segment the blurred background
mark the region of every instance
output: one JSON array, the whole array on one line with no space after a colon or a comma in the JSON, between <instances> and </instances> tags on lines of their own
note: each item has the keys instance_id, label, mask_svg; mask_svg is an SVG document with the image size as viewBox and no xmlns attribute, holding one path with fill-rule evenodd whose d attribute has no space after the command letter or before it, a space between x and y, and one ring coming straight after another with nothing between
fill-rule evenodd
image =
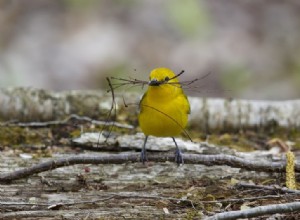
<instances>
[{"instance_id":1,"label":"blurred background","mask_svg":"<svg viewBox=\"0 0 300 220\"><path fill-rule=\"evenodd\" d=\"M252 0L146 0L6 0L0 0L0 87L27 86L56 90L87 89L102 89L107 87L105 77L114 76L126 78L130 77L147 80L150 70L161 66L168 67L178 73L182 70L186 71L180 80L191 80L210 72L209 76L199 82L197 91L189 94L197 96L279 100L300 98L300 0L274 0L270 1Z\"/></svg>"}]
</instances>

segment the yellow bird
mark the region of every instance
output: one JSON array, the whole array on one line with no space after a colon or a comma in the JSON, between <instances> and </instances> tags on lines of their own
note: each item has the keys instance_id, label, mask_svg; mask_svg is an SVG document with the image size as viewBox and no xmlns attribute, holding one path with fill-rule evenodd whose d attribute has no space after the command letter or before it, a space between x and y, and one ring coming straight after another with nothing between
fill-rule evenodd
<instances>
[{"instance_id":1,"label":"yellow bird","mask_svg":"<svg viewBox=\"0 0 300 220\"><path fill-rule=\"evenodd\" d=\"M187 97L184 93L178 80L178 76L173 73L169 68L156 68L150 74L150 80L148 84L148 88L141 100L139 106L140 112L138 118L140 127L145 135L145 139L141 153L141 160L143 163L147 160L146 151L146 144L149 134L158 137L171 137L176 145L175 160L178 164L183 163L183 159L182 154L176 142L174 137L180 134L184 129L188 121L188 115L190 112L190 106Z\"/></svg>"}]
</instances>

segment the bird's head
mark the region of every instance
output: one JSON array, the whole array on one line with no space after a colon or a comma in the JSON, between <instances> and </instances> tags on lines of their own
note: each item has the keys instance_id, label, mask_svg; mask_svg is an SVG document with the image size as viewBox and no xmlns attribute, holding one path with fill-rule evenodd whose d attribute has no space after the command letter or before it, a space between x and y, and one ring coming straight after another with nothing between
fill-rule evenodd
<instances>
[{"instance_id":1,"label":"bird's head","mask_svg":"<svg viewBox=\"0 0 300 220\"><path fill-rule=\"evenodd\" d=\"M157 68L151 71L150 76L149 86L158 86L172 82L173 83L179 82L175 74L171 70L167 68L161 67L162 68Z\"/></svg>"}]
</instances>

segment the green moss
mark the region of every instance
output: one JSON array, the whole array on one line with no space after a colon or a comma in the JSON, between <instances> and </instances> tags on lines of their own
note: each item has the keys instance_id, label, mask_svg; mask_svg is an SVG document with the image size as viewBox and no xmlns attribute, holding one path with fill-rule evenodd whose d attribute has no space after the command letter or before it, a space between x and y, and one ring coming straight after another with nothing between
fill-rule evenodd
<instances>
[{"instance_id":1,"label":"green moss","mask_svg":"<svg viewBox=\"0 0 300 220\"><path fill-rule=\"evenodd\" d=\"M295 143L293 146L293 150L300 150L300 141L299 140L296 142Z\"/></svg>"},{"instance_id":2,"label":"green moss","mask_svg":"<svg viewBox=\"0 0 300 220\"><path fill-rule=\"evenodd\" d=\"M232 144L233 139L232 141L232 135L231 135L227 133L222 135L219 137L219 143L222 145L228 145Z\"/></svg>"},{"instance_id":3,"label":"green moss","mask_svg":"<svg viewBox=\"0 0 300 220\"><path fill-rule=\"evenodd\" d=\"M78 129L79 130L75 130L70 133L70 135L72 138L79 137L81 135L81 131Z\"/></svg>"},{"instance_id":4,"label":"green moss","mask_svg":"<svg viewBox=\"0 0 300 220\"><path fill-rule=\"evenodd\" d=\"M202 213L197 210L193 209L189 209L186 214L186 217L184 219L188 220L201 219L203 218Z\"/></svg>"},{"instance_id":5,"label":"green moss","mask_svg":"<svg viewBox=\"0 0 300 220\"><path fill-rule=\"evenodd\" d=\"M222 135L217 134L213 134L209 136L209 142L216 145L226 146L230 148L234 149L238 151L244 152L248 152L254 150L255 150L251 144L252 143L248 141L247 138L242 135L233 134L227 133L226 133Z\"/></svg>"},{"instance_id":6,"label":"green moss","mask_svg":"<svg viewBox=\"0 0 300 220\"><path fill-rule=\"evenodd\" d=\"M36 130L32 129L19 127L15 127L11 126L12 127L0 127L0 136L1 144L4 146L13 146L22 144L23 145L35 144L39 144L43 143L48 133L48 129L40 129Z\"/></svg>"},{"instance_id":7,"label":"green moss","mask_svg":"<svg viewBox=\"0 0 300 220\"><path fill-rule=\"evenodd\" d=\"M52 153L53 153L51 149L40 149L36 151L35 151L32 155L34 159L38 159L44 157L52 157Z\"/></svg>"}]
</instances>

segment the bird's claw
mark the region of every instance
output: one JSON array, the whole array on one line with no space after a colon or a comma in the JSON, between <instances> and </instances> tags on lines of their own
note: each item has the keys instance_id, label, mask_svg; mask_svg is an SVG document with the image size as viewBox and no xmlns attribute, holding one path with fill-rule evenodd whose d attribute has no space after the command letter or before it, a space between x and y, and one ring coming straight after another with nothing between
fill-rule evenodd
<instances>
[{"instance_id":1,"label":"bird's claw","mask_svg":"<svg viewBox=\"0 0 300 220\"><path fill-rule=\"evenodd\" d=\"M177 163L178 167L179 165L184 163L183 159L183 155L181 151L178 149L175 151L175 162Z\"/></svg>"},{"instance_id":2,"label":"bird's claw","mask_svg":"<svg viewBox=\"0 0 300 220\"><path fill-rule=\"evenodd\" d=\"M140 157L140 160L144 165L145 163L148 159L147 158L146 152L147 151L143 150L142 149Z\"/></svg>"}]
</instances>

